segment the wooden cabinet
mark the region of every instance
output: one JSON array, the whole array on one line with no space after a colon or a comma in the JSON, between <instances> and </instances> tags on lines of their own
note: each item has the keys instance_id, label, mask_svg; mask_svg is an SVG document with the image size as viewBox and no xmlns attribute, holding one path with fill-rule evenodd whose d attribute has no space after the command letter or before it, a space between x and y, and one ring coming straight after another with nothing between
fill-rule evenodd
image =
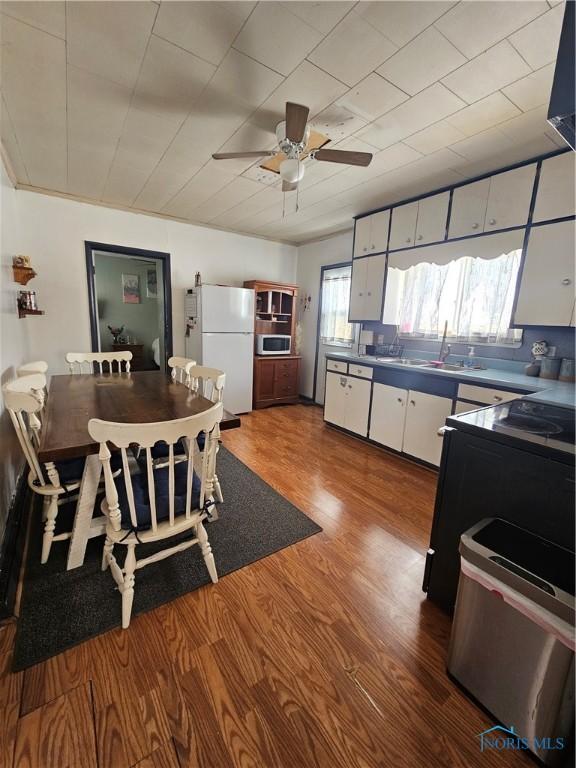
<instances>
[{"instance_id":1,"label":"wooden cabinet","mask_svg":"<svg viewBox=\"0 0 576 768\"><path fill-rule=\"evenodd\" d=\"M353 256L356 258L376 253L380 253L387 250L390 215L390 210L385 210L357 220L355 224L355 235Z\"/></svg>"},{"instance_id":2,"label":"wooden cabinet","mask_svg":"<svg viewBox=\"0 0 576 768\"><path fill-rule=\"evenodd\" d=\"M575 196L575 186L574 182L576 170L574 153L570 151L547 159L542 162L533 217L533 223L563 217L574 216L576 207Z\"/></svg>"},{"instance_id":3,"label":"wooden cabinet","mask_svg":"<svg viewBox=\"0 0 576 768\"><path fill-rule=\"evenodd\" d=\"M342 375L338 373L328 371L326 375L326 384L324 410L324 418L327 422L344 428L359 435L366 436L368 428L368 418L370 403L371 381L366 379L360 379Z\"/></svg>"},{"instance_id":4,"label":"wooden cabinet","mask_svg":"<svg viewBox=\"0 0 576 768\"><path fill-rule=\"evenodd\" d=\"M352 271L351 289L349 311L349 322L357 322L371 320L382 320L382 306L386 265L386 254L381 254L360 259L356 259L353 264Z\"/></svg>"},{"instance_id":5,"label":"wooden cabinet","mask_svg":"<svg viewBox=\"0 0 576 768\"><path fill-rule=\"evenodd\" d=\"M489 177L454 189L449 227L449 238L461 237L481 233L483 229L490 185Z\"/></svg>"},{"instance_id":6,"label":"wooden cabinet","mask_svg":"<svg viewBox=\"0 0 576 768\"><path fill-rule=\"evenodd\" d=\"M298 388L299 380L299 370L300 358L296 356L270 357L255 357L254 366L254 408L260 408L275 404L287 404L297 402L299 398Z\"/></svg>"},{"instance_id":7,"label":"wooden cabinet","mask_svg":"<svg viewBox=\"0 0 576 768\"><path fill-rule=\"evenodd\" d=\"M522 326L567 326L571 324L575 305L574 282L575 220L553 223L531 228L523 266L514 317L514 324Z\"/></svg>"},{"instance_id":8,"label":"wooden cabinet","mask_svg":"<svg viewBox=\"0 0 576 768\"><path fill-rule=\"evenodd\" d=\"M418 214L418 201L393 208L391 224L390 235L389 249L393 250L411 247L414 245L417 218Z\"/></svg>"},{"instance_id":9,"label":"wooden cabinet","mask_svg":"<svg viewBox=\"0 0 576 768\"><path fill-rule=\"evenodd\" d=\"M418 204L415 244L419 245L441 241L445 239L449 200L450 195L448 191L440 194L434 195L421 199Z\"/></svg>"},{"instance_id":10,"label":"wooden cabinet","mask_svg":"<svg viewBox=\"0 0 576 768\"><path fill-rule=\"evenodd\" d=\"M130 367L132 371L137 371L148 370L154 367L152 364L147 366L144 353L144 345L140 344L114 343L112 346L113 351L132 351L132 359L130 362Z\"/></svg>"},{"instance_id":11,"label":"wooden cabinet","mask_svg":"<svg viewBox=\"0 0 576 768\"><path fill-rule=\"evenodd\" d=\"M406 409L407 390L402 389L382 384L375 383L373 389L369 436L373 440L385 446L400 452L402 449Z\"/></svg>"},{"instance_id":12,"label":"wooden cabinet","mask_svg":"<svg viewBox=\"0 0 576 768\"><path fill-rule=\"evenodd\" d=\"M527 224L535 176L536 165L532 164L502 173L497 174L491 177L484 227L485 232L494 231L516 226L523 226Z\"/></svg>"},{"instance_id":13,"label":"wooden cabinet","mask_svg":"<svg viewBox=\"0 0 576 768\"><path fill-rule=\"evenodd\" d=\"M371 439L383 445L415 457L435 466L439 466L442 448L442 439L438 434L438 429L444 425L446 418L452 413L452 399L415 391L374 383L369 435Z\"/></svg>"},{"instance_id":14,"label":"wooden cabinet","mask_svg":"<svg viewBox=\"0 0 576 768\"><path fill-rule=\"evenodd\" d=\"M448 398L409 390L406 408L406 417L404 430L403 451L408 454L436 466L440 465L442 449L442 437L438 435L438 431L445 423L452 410L452 400Z\"/></svg>"}]
</instances>

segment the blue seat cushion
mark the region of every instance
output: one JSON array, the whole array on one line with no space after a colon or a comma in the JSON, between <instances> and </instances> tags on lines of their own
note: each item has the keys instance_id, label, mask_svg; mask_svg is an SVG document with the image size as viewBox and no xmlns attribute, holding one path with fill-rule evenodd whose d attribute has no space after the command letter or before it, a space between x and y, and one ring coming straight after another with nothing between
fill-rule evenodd
<instances>
[{"instance_id":1,"label":"blue seat cushion","mask_svg":"<svg viewBox=\"0 0 576 768\"><path fill-rule=\"evenodd\" d=\"M55 462L56 469L57 469L61 484L65 485L76 481L80 481L83 474L85 463L85 457L81 457L79 458Z\"/></svg>"},{"instance_id":2,"label":"blue seat cushion","mask_svg":"<svg viewBox=\"0 0 576 768\"><path fill-rule=\"evenodd\" d=\"M163 458L167 458L169 454L169 447L167 443L163 442L160 442L151 448L151 454L153 459ZM186 453L185 444L180 440L174 444L174 455L182 455ZM197 436L197 443L200 451L204 450L205 438L204 432Z\"/></svg>"},{"instance_id":3,"label":"blue seat cushion","mask_svg":"<svg viewBox=\"0 0 576 768\"><path fill-rule=\"evenodd\" d=\"M146 470L132 476L132 483L137 522L136 530L147 530L151 528L151 517L150 498ZM169 467L154 470L154 479L157 523L169 518ZM188 462L181 462L174 465L175 496L174 501L174 515L185 513ZM123 529L128 530L133 529L124 478L121 474L115 480L119 501ZM191 510L198 509L201 483L195 472L193 476Z\"/></svg>"}]
</instances>

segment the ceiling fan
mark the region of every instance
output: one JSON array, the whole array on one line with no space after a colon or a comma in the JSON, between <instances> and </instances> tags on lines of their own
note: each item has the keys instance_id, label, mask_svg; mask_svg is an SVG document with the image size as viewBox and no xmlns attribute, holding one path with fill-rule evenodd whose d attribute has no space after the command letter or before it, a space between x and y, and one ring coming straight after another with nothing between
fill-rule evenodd
<instances>
[{"instance_id":1,"label":"ceiling fan","mask_svg":"<svg viewBox=\"0 0 576 768\"><path fill-rule=\"evenodd\" d=\"M212 155L213 159L219 160L243 158L274 157L276 161L261 166L279 174L283 180L282 191L297 190L299 181L303 178L305 170L302 160L309 158L316 161L338 163L357 166L369 166L373 156L371 153L330 149L323 149L324 145L330 141L327 137L312 131L308 122L309 108L292 102L286 102L286 119L276 126L276 134L279 150L270 150L239 152L217 153Z\"/></svg>"}]
</instances>

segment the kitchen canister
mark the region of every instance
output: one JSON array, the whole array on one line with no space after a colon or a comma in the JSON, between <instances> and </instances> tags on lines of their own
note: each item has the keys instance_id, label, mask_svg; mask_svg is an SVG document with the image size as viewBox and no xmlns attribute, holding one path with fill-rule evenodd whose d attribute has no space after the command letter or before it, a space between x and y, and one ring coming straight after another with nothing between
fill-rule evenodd
<instances>
[{"instance_id":1,"label":"kitchen canister","mask_svg":"<svg viewBox=\"0 0 576 768\"><path fill-rule=\"evenodd\" d=\"M540 378L557 380L559 376L562 359L558 357L543 357L541 363Z\"/></svg>"},{"instance_id":2,"label":"kitchen canister","mask_svg":"<svg viewBox=\"0 0 576 768\"><path fill-rule=\"evenodd\" d=\"M563 358L561 362L560 370L559 375L559 380L565 382L575 382L575 359Z\"/></svg>"}]
</instances>

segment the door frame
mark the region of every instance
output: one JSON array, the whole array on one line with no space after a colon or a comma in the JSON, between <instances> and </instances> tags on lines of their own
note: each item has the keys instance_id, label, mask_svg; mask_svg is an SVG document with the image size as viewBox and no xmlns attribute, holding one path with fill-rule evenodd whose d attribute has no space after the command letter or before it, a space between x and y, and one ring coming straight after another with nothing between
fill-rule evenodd
<instances>
[{"instance_id":1,"label":"door frame","mask_svg":"<svg viewBox=\"0 0 576 768\"><path fill-rule=\"evenodd\" d=\"M320 271L320 277L318 297L318 308L316 328L316 336L315 351L314 366L313 383L312 400L316 404L317 379L319 348L320 343L319 338L322 310L322 289L324 272L328 270L348 266L353 267L353 258L347 261L332 264L322 265Z\"/></svg>"},{"instance_id":2,"label":"door frame","mask_svg":"<svg viewBox=\"0 0 576 768\"><path fill-rule=\"evenodd\" d=\"M165 370L167 370L167 361L173 354L172 301L171 278L171 262L169 253L115 245L89 241L85 241L85 253L89 307L90 323L91 345L93 353L98 351L98 317L95 278L95 271L93 257L94 251L100 251L109 254L160 261L162 266L164 293L164 332Z\"/></svg>"}]
</instances>

